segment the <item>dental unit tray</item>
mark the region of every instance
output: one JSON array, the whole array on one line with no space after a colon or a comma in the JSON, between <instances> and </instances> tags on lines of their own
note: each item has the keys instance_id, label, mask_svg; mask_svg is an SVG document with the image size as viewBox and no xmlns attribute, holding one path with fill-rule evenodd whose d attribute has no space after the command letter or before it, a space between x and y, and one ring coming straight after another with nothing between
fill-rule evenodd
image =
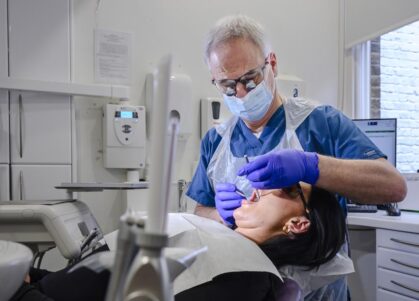
<instances>
[{"instance_id":1,"label":"dental unit tray","mask_svg":"<svg viewBox=\"0 0 419 301\"><path fill-rule=\"evenodd\" d=\"M54 187L60 189L66 189L72 191L90 192L106 190L119 190L140 189L144 189L148 188L149 184L148 182L138 182L134 183L126 182L121 183L63 183L60 185Z\"/></svg>"}]
</instances>

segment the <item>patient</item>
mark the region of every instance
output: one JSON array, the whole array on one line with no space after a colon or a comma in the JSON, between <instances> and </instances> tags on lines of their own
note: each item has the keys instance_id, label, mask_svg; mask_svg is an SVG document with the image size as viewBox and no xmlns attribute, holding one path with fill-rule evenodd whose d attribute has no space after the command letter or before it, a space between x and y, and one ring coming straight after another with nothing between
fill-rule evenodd
<instances>
[{"instance_id":1,"label":"patient","mask_svg":"<svg viewBox=\"0 0 419 301\"><path fill-rule=\"evenodd\" d=\"M312 269L333 258L343 243L345 226L343 214L337 202L332 194L314 187L297 185L289 189L271 190L260 191L261 197L259 202L255 202L255 194L248 200L244 200L241 207L234 212L237 226L236 231L259 244L261 248L277 267L285 265L302 265ZM223 274L216 277L211 281L182 292L175 296L177 301L201 300L278 300L278 291L281 284L276 277L269 273L257 272L236 272ZM13 300L76 300L104 300L109 276L108 270L96 275L93 271L84 271L79 269L77 273L68 274L65 270L48 274L35 283L35 288L39 289L39 299L33 299L25 298L25 293L19 292Z\"/></svg>"},{"instance_id":2,"label":"patient","mask_svg":"<svg viewBox=\"0 0 419 301\"><path fill-rule=\"evenodd\" d=\"M237 227L236 231L256 242L278 268L284 265L296 265L314 268L332 259L345 241L345 221L343 213L334 195L324 190L304 184L298 184L290 188L273 190L259 190L261 199L257 203L255 191L249 200L244 200L241 207L235 210L234 215Z\"/></svg>"}]
</instances>

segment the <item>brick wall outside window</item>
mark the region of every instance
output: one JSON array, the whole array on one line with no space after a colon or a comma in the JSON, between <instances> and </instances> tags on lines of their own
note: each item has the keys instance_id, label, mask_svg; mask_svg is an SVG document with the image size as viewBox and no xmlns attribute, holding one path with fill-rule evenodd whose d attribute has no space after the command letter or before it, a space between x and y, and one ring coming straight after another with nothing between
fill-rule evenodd
<instances>
[{"instance_id":1,"label":"brick wall outside window","mask_svg":"<svg viewBox=\"0 0 419 301\"><path fill-rule=\"evenodd\" d=\"M392 118L397 118L398 126L397 165L398 169L402 172L416 172L419 168L419 22L416 22L384 35L379 39L372 42L371 49L371 117Z\"/></svg>"}]
</instances>

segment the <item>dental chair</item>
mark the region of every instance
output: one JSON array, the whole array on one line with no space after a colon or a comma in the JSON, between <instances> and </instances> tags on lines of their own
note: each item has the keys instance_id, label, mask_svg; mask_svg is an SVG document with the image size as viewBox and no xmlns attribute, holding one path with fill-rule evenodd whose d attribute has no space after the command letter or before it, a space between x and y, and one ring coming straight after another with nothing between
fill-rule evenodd
<instances>
[{"instance_id":1,"label":"dental chair","mask_svg":"<svg viewBox=\"0 0 419 301\"><path fill-rule=\"evenodd\" d=\"M21 244L9 241L0 240L0 281L1 285L0 294L0 301L7 301L17 290L23 282L31 264L32 260L32 253L29 248Z\"/></svg>"}]
</instances>

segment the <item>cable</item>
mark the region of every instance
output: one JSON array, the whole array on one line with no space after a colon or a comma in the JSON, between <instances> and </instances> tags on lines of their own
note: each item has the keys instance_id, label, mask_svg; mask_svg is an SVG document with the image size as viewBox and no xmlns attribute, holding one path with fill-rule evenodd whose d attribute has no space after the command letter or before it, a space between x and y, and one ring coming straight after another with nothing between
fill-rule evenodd
<instances>
[{"instance_id":1,"label":"cable","mask_svg":"<svg viewBox=\"0 0 419 301\"><path fill-rule=\"evenodd\" d=\"M98 232L97 228L93 228L83 242L80 248L81 249L81 253L83 253L84 249L89 246L90 242L96 237L98 236Z\"/></svg>"},{"instance_id":2,"label":"cable","mask_svg":"<svg viewBox=\"0 0 419 301\"><path fill-rule=\"evenodd\" d=\"M37 268L40 269L41 263L46 252L45 250L43 253L42 251L39 255L38 261Z\"/></svg>"},{"instance_id":3,"label":"cable","mask_svg":"<svg viewBox=\"0 0 419 301\"><path fill-rule=\"evenodd\" d=\"M34 268L35 264L35 263L40 254L39 253L37 250L34 254L32 262L32 265Z\"/></svg>"}]
</instances>

